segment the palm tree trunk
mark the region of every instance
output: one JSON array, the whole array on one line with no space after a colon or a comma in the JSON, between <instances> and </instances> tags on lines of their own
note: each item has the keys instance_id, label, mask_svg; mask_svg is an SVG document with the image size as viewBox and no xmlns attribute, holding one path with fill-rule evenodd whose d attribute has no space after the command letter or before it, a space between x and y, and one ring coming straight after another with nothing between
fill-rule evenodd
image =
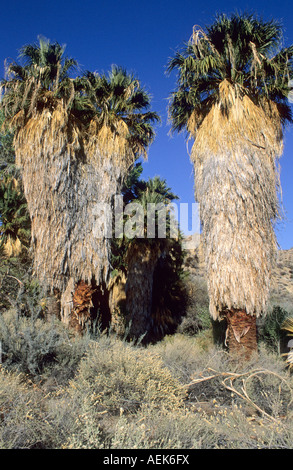
<instances>
[{"instance_id":1,"label":"palm tree trunk","mask_svg":"<svg viewBox=\"0 0 293 470\"><path fill-rule=\"evenodd\" d=\"M147 243L134 243L130 246L127 257L128 261L126 288L126 322L129 327L129 338L138 340L142 335L147 335L150 326L152 305L153 283L154 270L160 254L160 249L158 245L151 245Z\"/></svg>"},{"instance_id":2,"label":"palm tree trunk","mask_svg":"<svg viewBox=\"0 0 293 470\"><path fill-rule=\"evenodd\" d=\"M233 152L225 150L223 141L223 148L216 155L210 152L199 154L196 146L194 149L194 161L196 188L196 198L200 204L200 213L203 227L202 234L211 316L215 321L225 312L246 312L247 318L258 317L266 312L270 286L270 278L276 255L276 240L272 222L277 212L276 171L272 155L268 152L252 149L248 144L240 149L240 145L235 139ZM256 334L251 324L250 331L238 342L232 334L234 328L229 328L231 351L249 342L248 349L254 347L257 352ZM229 314L229 320L234 318Z\"/></svg>"},{"instance_id":3,"label":"palm tree trunk","mask_svg":"<svg viewBox=\"0 0 293 470\"><path fill-rule=\"evenodd\" d=\"M109 288L109 303L111 319L111 329L114 333L120 337L125 337L125 308L126 296L125 292L126 278L124 272L119 272L119 274L113 278L111 280L108 286Z\"/></svg>"},{"instance_id":4,"label":"palm tree trunk","mask_svg":"<svg viewBox=\"0 0 293 470\"><path fill-rule=\"evenodd\" d=\"M230 309L225 316L227 320L227 328L226 335L229 351L231 357L239 359L249 360L257 350L257 338L256 317L248 314L243 310Z\"/></svg>"}]
</instances>

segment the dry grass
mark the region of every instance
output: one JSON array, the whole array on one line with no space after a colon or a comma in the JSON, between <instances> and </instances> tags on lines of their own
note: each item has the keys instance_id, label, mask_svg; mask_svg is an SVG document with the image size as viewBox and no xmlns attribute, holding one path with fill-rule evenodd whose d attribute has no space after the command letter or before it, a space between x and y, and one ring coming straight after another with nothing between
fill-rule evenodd
<instances>
[{"instance_id":1,"label":"dry grass","mask_svg":"<svg viewBox=\"0 0 293 470\"><path fill-rule=\"evenodd\" d=\"M106 337L102 337L97 343L93 343L88 352L87 356L81 363L75 379L71 382L68 390L72 397L79 400L89 399L89 407L98 412L107 411L108 413L119 414L122 408L126 413L137 411L143 404L152 404L159 407L165 402L165 397L169 396L165 407L172 409L182 404L185 393L180 387L180 383L172 375L159 356L150 351L134 347L124 342Z\"/></svg>"},{"instance_id":2,"label":"dry grass","mask_svg":"<svg viewBox=\"0 0 293 470\"><path fill-rule=\"evenodd\" d=\"M42 448L159 449L291 449L293 440L292 409L293 378L282 359L261 349L259 355L244 367L231 362L227 353L210 345L203 349L201 341L196 337L192 338L176 335L148 348L136 347L114 338L101 335L88 343L86 355L83 344L77 343L83 350L77 363L76 357L77 351L72 337L72 350L66 349L69 362L71 354L75 364L75 375L64 380L67 366L65 361L63 378L59 383L56 367L52 369L51 377L47 368L42 380L34 381L23 373L12 373L5 370L5 361L0 372L0 447L4 449L11 448Z\"/></svg>"}]
</instances>

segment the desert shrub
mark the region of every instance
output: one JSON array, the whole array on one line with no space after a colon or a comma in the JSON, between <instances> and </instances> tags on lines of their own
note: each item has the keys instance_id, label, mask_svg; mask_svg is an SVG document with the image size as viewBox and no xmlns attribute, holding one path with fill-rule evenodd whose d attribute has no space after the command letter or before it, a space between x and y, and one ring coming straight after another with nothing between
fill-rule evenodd
<instances>
[{"instance_id":1,"label":"desert shrub","mask_svg":"<svg viewBox=\"0 0 293 470\"><path fill-rule=\"evenodd\" d=\"M229 361L223 361L219 362L219 357L212 356L207 367L195 371L191 378L189 386L189 400L192 404L200 402L206 402L210 403L215 399L221 407L231 407L235 405L243 406L251 413L267 419L272 422L275 420L280 420L292 413L293 383L292 379L286 370L284 362L281 358L273 355L268 355L265 349L261 349L258 356L255 356L250 362L242 365Z\"/></svg>"},{"instance_id":2,"label":"desert shrub","mask_svg":"<svg viewBox=\"0 0 293 470\"><path fill-rule=\"evenodd\" d=\"M209 303L206 282L201 276L190 276L185 280L186 287L185 287L187 295L186 306L186 313L177 329L178 332L187 335L192 336L205 329L211 328L211 318L209 312Z\"/></svg>"},{"instance_id":3,"label":"desert shrub","mask_svg":"<svg viewBox=\"0 0 293 470\"><path fill-rule=\"evenodd\" d=\"M111 439L105 432L103 428L95 415L87 414L81 417L79 421L80 425L77 429L77 431L72 432L68 435L66 440L62 446L63 449L102 449L109 448Z\"/></svg>"},{"instance_id":4,"label":"desert shrub","mask_svg":"<svg viewBox=\"0 0 293 470\"><path fill-rule=\"evenodd\" d=\"M219 358L219 363L227 362L227 353L220 348L214 345L211 329L194 337L185 336L185 335L177 333L176 335L167 337L162 341L152 347L153 351L162 357L163 362L170 370L172 374L182 383L188 383L192 374L200 368L205 368L213 361L213 357Z\"/></svg>"},{"instance_id":5,"label":"desert shrub","mask_svg":"<svg viewBox=\"0 0 293 470\"><path fill-rule=\"evenodd\" d=\"M46 365L54 360L56 356L56 350L64 340L61 333L53 322L46 322L34 316L27 317L23 316L19 316L15 310L11 309L1 315L0 320L0 339L2 347L2 359L5 366L10 369L17 369L23 372L34 375L38 375L42 373Z\"/></svg>"},{"instance_id":6,"label":"desert shrub","mask_svg":"<svg viewBox=\"0 0 293 470\"><path fill-rule=\"evenodd\" d=\"M262 410L271 416L276 417L287 415L293 398L292 392L293 390L291 381L282 376L271 371L263 370L265 371L258 371L254 374L248 375L245 381L245 390L252 401Z\"/></svg>"},{"instance_id":7,"label":"desert shrub","mask_svg":"<svg viewBox=\"0 0 293 470\"><path fill-rule=\"evenodd\" d=\"M52 438L54 435L54 428L47 418L44 396L39 389L25 383L25 377L21 374L17 374L0 369L0 448L4 449L35 448L50 447L52 444Z\"/></svg>"},{"instance_id":8,"label":"desert shrub","mask_svg":"<svg viewBox=\"0 0 293 470\"><path fill-rule=\"evenodd\" d=\"M122 408L125 412L136 411L144 403L153 403L157 405L167 401L169 407L179 406L183 397L179 382L175 379L159 357L146 349L137 347L112 337L102 336L98 341L91 344L85 358L81 361L77 375L70 383L71 390L74 396L82 400L87 399L101 411L107 409L110 413L118 414Z\"/></svg>"},{"instance_id":9,"label":"desert shrub","mask_svg":"<svg viewBox=\"0 0 293 470\"><path fill-rule=\"evenodd\" d=\"M265 449L292 448L293 426L290 420L285 421L279 420L269 420L261 417L248 415L244 406L233 403L230 408L221 406L214 400L208 411L195 409L179 409L172 411L161 410L158 412L149 407L142 409L134 416L121 416L116 425L114 434L108 446L115 449Z\"/></svg>"},{"instance_id":10,"label":"desert shrub","mask_svg":"<svg viewBox=\"0 0 293 470\"><path fill-rule=\"evenodd\" d=\"M15 269L19 271L20 279L13 275L3 275L2 281L8 281L13 284L9 299L10 308L2 311L0 315L0 337L3 366L11 370L17 370L35 378L40 377L44 380L51 376L51 382L63 383L73 376L80 360L86 352L90 341L98 335L99 331L87 331L82 337L76 336L53 314L49 314L48 306L51 299L36 278L30 276L29 272L25 273L19 270L19 262L15 264ZM9 267L14 266L13 259L9 259ZM1 265L4 271L6 264Z\"/></svg>"},{"instance_id":11,"label":"desert shrub","mask_svg":"<svg viewBox=\"0 0 293 470\"><path fill-rule=\"evenodd\" d=\"M159 449L241 449L292 448L293 428L293 416L292 401L293 379L281 358L261 347L258 356L241 366L230 360L229 356L225 351L215 347L203 351L197 338L192 338L181 335L167 338L162 342L147 348L138 347L109 336L102 335L94 341L89 340L87 352L80 361L78 369L73 379L48 391L45 380L36 384L29 380L29 376L0 369L0 448L8 448ZM74 345L78 349L81 344Z\"/></svg>"},{"instance_id":12,"label":"desert shrub","mask_svg":"<svg viewBox=\"0 0 293 470\"><path fill-rule=\"evenodd\" d=\"M206 423L202 420L202 416L184 408L169 410L163 408L159 411L154 409L152 406L144 407L134 416L121 416L116 424L115 431L110 443L110 447L114 449L195 449L208 448L213 446L213 434Z\"/></svg>"},{"instance_id":13,"label":"desert shrub","mask_svg":"<svg viewBox=\"0 0 293 470\"><path fill-rule=\"evenodd\" d=\"M237 395L232 396L231 392L223 383L224 378L230 374L235 375L235 384L241 386L242 380L247 378L252 370L265 371L256 375L246 381L251 399L257 403L259 407L270 414L287 413L285 409L290 400L291 391L288 385L288 374L284 360L273 353L269 353L265 347L260 347L259 354L252 358L250 362L243 363L232 361L228 353L221 348L211 345L209 349L202 348L200 337L190 338L183 335L176 335L167 338L158 345L153 346L153 350L162 357L163 362L170 370L173 376L177 378L182 384L188 384L188 396L190 402L210 402L216 399L221 405L230 406L234 399L237 403L243 400Z\"/></svg>"},{"instance_id":14,"label":"desert shrub","mask_svg":"<svg viewBox=\"0 0 293 470\"><path fill-rule=\"evenodd\" d=\"M282 329L282 325L284 321L290 315L285 309L280 306L274 306L267 314L267 315L260 319L258 323L258 330L259 340L266 344L268 348L277 353L284 352L286 333Z\"/></svg>"},{"instance_id":15,"label":"desert shrub","mask_svg":"<svg viewBox=\"0 0 293 470\"><path fill-rule=\"evenodd\" d=\"M160 357L144 348L137 347L112 337L103 336L97 341L92 343L85 357L81 361L77 374L66 389L67 395L73 409L78 410L75 419L75 423L71 431L70 438L64 443L64 447L85 448L93 447L97 448L109 445L113 429L112 424L116 422L121 413L134 414L143 406L152 406L158 410L164 403L167 409L175 409L182 406L185 393L180 384L164 365Z\"/></svg>"},{"instance_id":16,"label":"desert shrub","mask_svg":"<svg viewBox=\"0 0 293 470\"><path fill-rule=\"evenodd\" d=\"M48 393L46 388L40 386L32 383L26 375L9 371L2 368L0 371L0 449L34 449L39 448L48 449L61 448L71 434L77 414L77 410L73 407L63 390L60 386L54 393Z\"/></svg>"},{"instance_id":17,"label":"desert shrub","mask_svg":"<svg viewBox=\"0 0 293 470\"><path fill-rule=\"evenodd\" d=\"M85 353L87 349L91 339L88 334L81 337L71 335L67 327L60 321L53 317L48 319L40 318L35 314L28 316L19 315L16 310L10 309L0 315L0 336L3 367L25 373L36 378L42 376L43 381L47 376L55 380L58 376L58 382L63 383L73 376L78 364Z\"/></svg>"},{"instance_id":18,"label":"desert shrub","mask_svg":"<svg viewBox=\"0 0 293 470\"><path fill-rule=\"evenodd\" d=\"M271 420L253 415L247 414L246 408L241 405L233 403L230 408L225 408L215 405L215 412L209 416L204 414L203 417L209 425L210 431L214 437L210 440L211 444L207 448L226 449L271 449L292 448L293 427L290 421L284 422L281 420Z\"/></svg>"}]
</instances>

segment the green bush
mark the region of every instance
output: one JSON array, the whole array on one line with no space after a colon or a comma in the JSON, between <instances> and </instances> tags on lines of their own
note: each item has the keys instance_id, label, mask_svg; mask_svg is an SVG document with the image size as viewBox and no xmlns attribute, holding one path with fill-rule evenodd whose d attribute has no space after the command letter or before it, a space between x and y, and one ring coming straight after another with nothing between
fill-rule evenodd
<instances>
[{"instance_id":1,"label":"green bush","mask_svg":"<svg viewBox=\"0 0 293 470\"><path fill-rule=\"evenodd\" d=\"M279 353L284 352L285 348L286 333L281 329L284 320L291 315L283 308L279 306L274 306L271 311L268 312L267 315L262 318L258 322L258 332L259 340L267 345L268 348L273 351Z\"/></svg>"}]
</instances>

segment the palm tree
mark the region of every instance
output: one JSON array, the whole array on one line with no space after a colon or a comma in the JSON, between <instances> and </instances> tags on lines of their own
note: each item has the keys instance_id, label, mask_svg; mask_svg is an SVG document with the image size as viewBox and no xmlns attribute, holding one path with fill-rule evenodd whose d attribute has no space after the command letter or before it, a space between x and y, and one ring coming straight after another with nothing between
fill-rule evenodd
<instances>
[{"instance_id":1,"label":"palm tree","mask_svg":"<svg viewBox=\"0 0 293 470\"><path fill-rule=\"evenodd\" d=\"M167 298L170 306L175 297L171 292L171 277L174 289L175 281L172 277L173 273L173 266L178 257L172 258L171 252L175 255L178 241L170 238L170 224L173 217L170 206L171 202L178 198L167 185L165 181L156 176L146 182L140 181L136 188L132 202L139 203L143 210L143 225L141 235L130 237L131 233L126 233L125 242L125 264L126 276L125 293L126 297L125 304L126 323L129 329L129 338L136 340L144 335L143 341L146 342L162 336L162 332L166 333L171 326L176 323L174 311L167 306ZM168 275L170 279L165 279L165 283L169 285L169 290L161 279L161 293L154 284L154 277L158 275L158 271L162 274ZM166 238L162 237L159 231L159 224L164 223L166 219ZM148 212L151 203L159 209L152 214L154 221L150 218ZM154 227L152 238L148 238L148 223ZM160 258L163 260L161 270L159 265ZM160 219L160 209L164 219ZM164 290L165 298L161 297ZM124 195L128 196L127 190ZM167 290L169 295L165 294Z\"/></svg>"},{"instance_id":2,"label":"palm tree","mask_svg":"<svg viewBox=\"0 0 293 470\"><path fill-rule=\"evenodd\" d=\"M62 295L72 277L81 278L84 270L81 253L82 249L79 234L80 227L86 222L81 205L84 200L80 202L79 182L82 178L82 163L85 159L83 149L82 96L76 91L74 80L70 75L78 65L75 60L65 57L65 48L57 43L52 44L47 39L39 38L39 43L22 47L20 51L21 64L13 62L8 65L7 70L8 79L3 81L4 94L1 104L6 122L14 132L14 145L16 157L16 165L21 168L24 191L31 220L31 240L33 251L34 274L49 290L57 292Z\"/></svg>"},{"instance_id":3,"label":"palm tree","mask_svg":"<svg viewBox=\"0 0 293 470\"><path fill-rule=\"evenodd\" d=\"M226 319L228 344L231 353L244 350L244 354L249 356L251 351L257 349L256 332L256 318L265 313L272 265L275 258L276 244L274 224L279 215L278 189L279 183L277 159L282 154L282 138L284 124L293 121L287 99L289 91L289 80L292 76L293 46L281 49L282 30L278 22L272 20L267 22L249 14L227 16L222 14L216 17L215 23L204 30L195 26L191 39L169 62L168 71L178 70L178 79L176 89L171 95L169 108L173 131L179 132L185 130L193 141L191 156L194 167L196 200L200 203L200 207L211 316L215 319Z\"/></svg>"},{"instance_id":4,"label":"palm tree","mask_svg":"<svg viewBox=\"0 0 293 470\"><path fill-rule=\"evenodd\" d=\"M8 67L8 80L3 80L4 95L1 106L5 113L6 120L14 130L14 143L16 155L16 164L22 168L23 183L32 225L32 245L34 253L34 270L38 279L61 297L61 317L66 323L83 324L92 308L92 291L106 280L109 269L109 242L99 230L98 221L100 214L97 205L111 199L108 194L116 194L117 180L124 175L118 170L119 162L127 168L129 161L143 152L154 136L153 129L150 123L157 119L156 113L143 113L143 109L149 105L148 94L141 89L139 82L118 69L113 70L109 78L88 73L86 77L74 78L70 77L77 67L76 61L64 56L65 49L60 45L41 38L38 44L24 46L19 53L23 64L11 63Z\"/></svg>"},{"instance_id":5,"label":"palm tree","mask_svg":"<svg viewBox=\"0 0 293 470\"><path fill-rule=\"evenodd\" d=\"M88 72L78 80L80 88L87 98L90 113L85 142L85 151L88 160L87 177L84 181L84 190L89 200L87 207L87 218L88 222L84 234L85 247L84 256L88 261L87 265L94 265L94 275L83 276L83 280L91 284L94 279L94 288L98 288L100 294L96 291L96 299L100 298L103 303L104 317L110 319L107 300L110 269L111 245L111 240L104 231L104 225L99 223L99 208L106 207L102 215L105 216L104 224L108 223L107 217L114 213L114 197L120 194L123 182L135 161L140 157L146 157L148 147L154 139L154 131L153 124L159 120L158 114L149 110L151 98L135 77L119 67L113 66L108 75ZM102 325L107 326L107 320L100 318ZM66 298L70 298L72 286L69 286L69 296L65 293ZM110 214L105 213L108 207ZM86 289L83 283L81 290ZM92 304L88 303L89 309Z\"/></svg>"}]
</instances>

